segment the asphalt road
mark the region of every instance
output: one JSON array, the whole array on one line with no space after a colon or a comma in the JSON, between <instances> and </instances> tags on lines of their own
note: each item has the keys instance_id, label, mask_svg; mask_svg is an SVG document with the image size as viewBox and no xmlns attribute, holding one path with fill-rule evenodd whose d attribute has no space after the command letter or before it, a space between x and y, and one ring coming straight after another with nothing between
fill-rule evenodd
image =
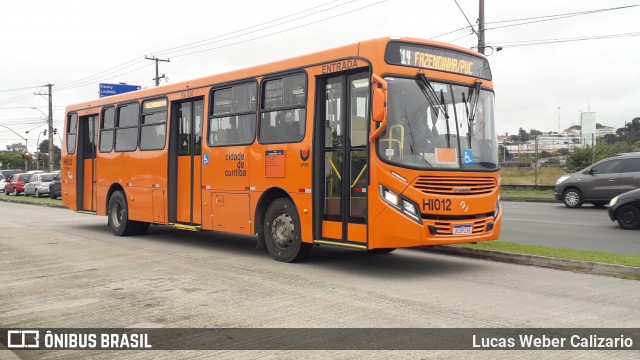
<instances>
[{"instance_id":1,"label":"asphalt road","mask_svg":"<svg viewBox=\"0 0 640 360\"><path fill-rule=\"evenodd\" d=\"M383 327L416 328L443 327L556 327L569 328L592 327L640 327L637 300L640 296L640 287L636 281L406 250L384 255L372 255L364 252L327 247L315 249L308 261L297 264L286 264L274 261L264 251L255 249L252 238L216 234L183 232L164 227L152 228L145 236L120 238L112 235L106 226L106 218L74 213L66 210L0 202L0 226L4 235L0 238L0 328L59 327L217 327L302 328ZM22 352L17 354L26 359L63 359L158 358L292 358L455 358L460 356L448 352L390 351L365 352L335 351L328 353L314 351L296 352L226 351L213 353L185 352L88 352ZM634 358L634 352L583 352L558 353L546 351L543 355L561 358ZM539 352L513 352L464 352L465 358L528 358L541 356Z\"/></svg>"},{"instance_id":2,"label":"asphalt road","mask_svg":"<svg viewBox=\"0 0 640 360\"><path fill-rule=\"evenodd\" d=\"M504 212L501 240L525 244L530 244L600 251L614 253L640 255L640 230L624 230L609 219L607 209L586 205L577 209L569 209L561 203L546 203L501 201Z\"/></svg>"}]
</instances>

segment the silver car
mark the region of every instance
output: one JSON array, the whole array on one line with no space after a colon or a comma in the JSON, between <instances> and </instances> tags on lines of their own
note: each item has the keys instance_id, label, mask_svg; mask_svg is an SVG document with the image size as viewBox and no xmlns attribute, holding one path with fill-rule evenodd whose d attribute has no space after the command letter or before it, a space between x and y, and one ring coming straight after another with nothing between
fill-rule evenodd
<instances>
[{"instance_id":1,"label":"silver car","mask_svg":"<svg viewBox=\"0 0 640 360\"><path fill-rule=\"evenodd\" d=\"M578 208L585 202L589 202L598 207L602 207L616 196L628 191L640 188L640 152L625 153L604 159L578 172L562 176L556 181L555 194L556 199L563 201L568 208Z\"/></svg>"},{"instance_id":2,"label":"silver car","mask_svg":"<svg viewBox=\"0 0 640 360\"><path fill-rule=\"evenodd\" d=\"M49 192L49 183L52 181L56 174L54 173L38 173L33 175L25 185L24 188L24 192L25 196L34 195L35 197L39 197L43 195L47 195Z\"/></svg>"}]
</instances>

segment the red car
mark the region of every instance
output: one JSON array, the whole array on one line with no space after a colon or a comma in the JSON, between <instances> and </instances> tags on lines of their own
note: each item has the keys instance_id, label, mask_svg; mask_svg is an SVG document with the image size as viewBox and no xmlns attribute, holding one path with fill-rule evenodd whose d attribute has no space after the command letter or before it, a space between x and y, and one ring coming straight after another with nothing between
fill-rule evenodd
<instances>
[{"instance_id":1,"label":"red car","mask_svg":"<svg viewBox=\"0 0 640 360\"><path fill-rule=\"evenodd\" d=\"M20 174L15 174L10 177L8 182L5 186L5 195L17 195L24 192L24 186L34 174L32 173L24 173Z\"/></svg>"}]
</instances>

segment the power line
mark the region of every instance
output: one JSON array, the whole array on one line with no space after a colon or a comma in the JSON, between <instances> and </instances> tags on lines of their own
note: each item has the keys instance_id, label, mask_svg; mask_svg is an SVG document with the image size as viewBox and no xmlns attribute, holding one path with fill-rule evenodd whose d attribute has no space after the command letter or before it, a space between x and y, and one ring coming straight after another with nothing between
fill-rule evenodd
<instances>
[{"instance_id":1,"label":"power line","mask_svg":"<svg viewBox=\"0 0 640 360\"><path fill-rule=\"evenodd\" d=\"M336 2L340 0L335 0L314 7L271 20L255 25L210 38L187 44L159 51L153 52L153 54L166 55L175 52L192 49L204 45L196 45L198 44L207 43L211 40L217 39L235 34L262 27L263 26L272 23L317 9ZM358 0L352 0L347 3L339 5L308 15L294 19L294 20L298 20L302 18L339 7ZM273 26L281 25L285 23L280 23ZM263 28L255 31L263 30L267 28ZM249 34L247 32L243 35Z\"/></svg>"},{"instance_id":2,"label":"power line","mask_svg":"<svg viewBox=\"0 0 640 360\"><path fill-rule=\"evenodd\" d=\"M25 90L37 88L42 86L31 86L29 87L18 88L10 89L6 89L0 90L0 92L9 92Z\"/></svg>"},{"instance_id":3,"label":"power line","mask_svg":"<svg viewBox=\"0 0 640 360\"><path fill-rule=\"evenodd\" d=\"M374 6L387 1L388 0L381 0L381 1L348 11L343 12L343 13L308 23L286 29L268 34L244 40L239 41L229 44L219 46L207 49L197 51L185 54L177 55L173 56L173 58L191 55L199 53L211 51L236 45L249 42L268 37L286 32L308 26L318 23L333 19L342 16L367 8Z\"/></svg>"},{"instance_id":4,"label":"power line","mask_svg":"<svg viewBox=\"0 0 640 360\"><path fill-rule=\"evenodd\" d=\"M146 68L148 66L139 67L125 73L120 72L123 70L134 66L144 62L144 59L140 59L136 58L122 64L101 72L70 82L62 84L56 88L57 91L62 91L80 87L95 83L98 78L104 78L105 75L121 76L133 72ZM180 51L188 50L194 45L199 43L226 36L263 26L267 24L291 17L297 15L319 8L338 1L339 0L335 0L324 4L291 14L272 20L256 25L208 39L193 43L187 44L153 53L156 54L165 54L175 52L176 49L181 49ZM174 57L191 55L191 53L174 56ZM226 46L236 45L234 43ZM322 11L327 11L333 8L331 8ZM197 46L204 46L205 44Z\"/></svg>"},{"instance_id":5,"label":"power line","mask_svg":"<svg viewBox=\"0 0 640 360\"><path fill-rule=\"evenodd\" d=\"M615 38L626 37L631 37L640 36L640 32L634 32L632 33L628 33L605 35L596 36L580 37L573 38L555 39L534 40L524 41L497 43L492 45L493 47L500 46L504 48L509 48L530 46L550 44L559 43L580 41L595 40Z\"/></svg>"},{"instance_id":6,"label":"power line","mask_svg":"<svg viewBox=\"0 0 640 360\"><path fill-rule=\"evenodd\" d=\"M466 20L469 25L469 26L473 32L474 33L478 36L479 36L472 24L469 20L468 18L458 3L457 0L454 0L455 3L459 9L462 13Z\"/></svg>"},{"instance_id":7,"label":"power line","mask_svg":"<svg viewBox=\"0 0 640 360\"><path fill-rule=\"evenodd\" d=\"M538 22L556 20L572 17L592 14L596 13L612 11L626 9L640 6L640 4L636 4L627 6L607 8L592 10L576 12L547 15L532 17L515 19L486 22L486 24L496 24L512 22L520 22L520 23L490 28L486 28L485 30L492 30L509 27L525 25ZM476 31L471 24L469 26L465 26L430 38L431 39L435 39L467 29L471 29L474 33ZM450 42L455 41L469 35L467 34ZM538 21L531 21L536 20Z\"/></svg>"}]
</instances>

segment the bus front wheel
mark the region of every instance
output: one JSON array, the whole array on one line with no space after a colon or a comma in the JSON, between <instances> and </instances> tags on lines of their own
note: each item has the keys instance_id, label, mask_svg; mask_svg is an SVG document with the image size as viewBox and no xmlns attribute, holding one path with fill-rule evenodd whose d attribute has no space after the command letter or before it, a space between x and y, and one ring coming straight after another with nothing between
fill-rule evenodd
<instances>
[{"instance_id":1,"label":"bus front wheel","mask_svg":"<svg viewBox=\"0 0 640 360\"><path fill-rule=\"evenodd\" d=\"M128 209L126 199L124 195L121 191L116 191L110 197L108 209L108 224L112 232L117 236L126 236L134 234L137 228L137 222L133 221L128 218Z\"/></svg>"},{"instance_id":2,"label":"bus front wheel","mask_svg":"<svg viewBox=\"0 0 640 360\"><path fill-rule=\"evenodd\" d=\"M312 245L308 243L302 243L301 234L300 218L294 205L290 200L283 198L279 198L272 202L267 209L264 222L264 233L266 246L271 256L278 261L287 262L294 262L302 260L307 257L311 249Z\"/></svg>"}]
</instances>

